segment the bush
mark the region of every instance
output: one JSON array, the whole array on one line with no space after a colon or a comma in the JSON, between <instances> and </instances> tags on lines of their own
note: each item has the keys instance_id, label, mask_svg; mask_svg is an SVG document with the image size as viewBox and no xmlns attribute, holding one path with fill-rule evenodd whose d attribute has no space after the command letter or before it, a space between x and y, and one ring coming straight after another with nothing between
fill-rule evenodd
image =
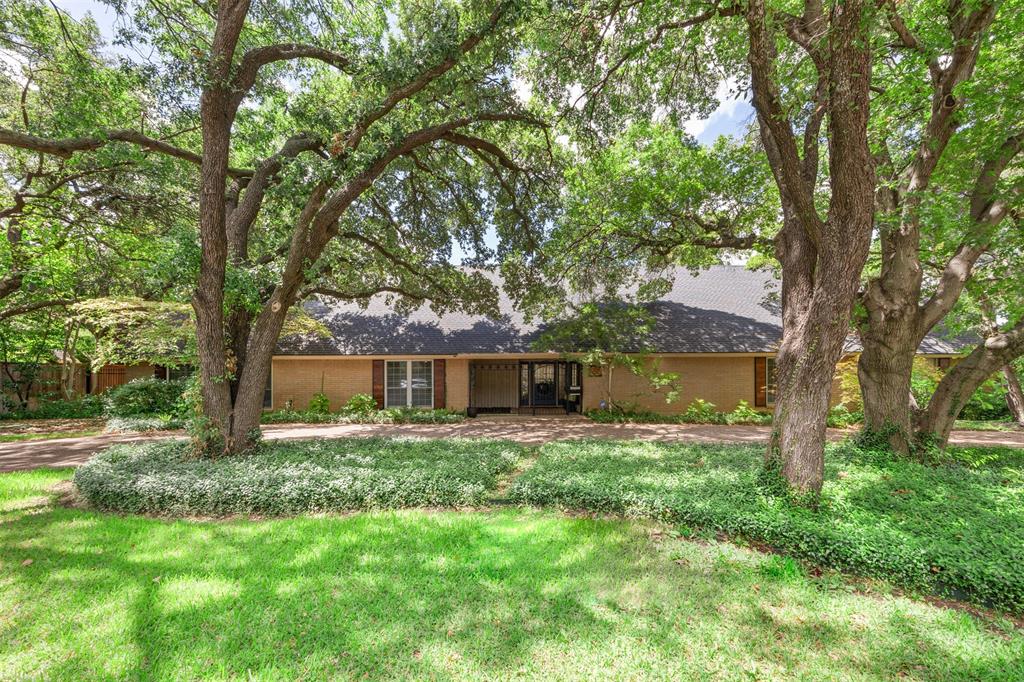
<instances>
[{"instance_id":1,"label":"bush","mask_svg":"<svg viewBox=\"0 0 1024 682\"><path fill-rule=\"evenodd\" d=\"M330 403L328 397L322 392L318 392L312 396L309 403L308 412L316 414L330 414Z\"/></svg>"},{"instance_id":2,"label":"bush","mask_svg":"<svg viewBox=\"0 0 1024 682\"><path fill-rule=\"evenodd\" d=\"M549 443L542 448L539 461L512 484L507 495L516 502L661 519L762 542L778 551L825 566L883 578L902 585L1024 613L1024 547L1019 536L1024 520L1024 473L1019 452L986 458L973 447L963 460L982 463L975 468L952 463L934 467L860 450L849 442L827 446L826 479L819 511L796 506L782 498L764 494L758 485L763 449L752 446L591 441ZM951 457L958 458L958 449L951 447Z\"/></svg>"},{"instance_id":3,"label":"bush","mask_svg":"<svg viewBox=\"0 0 1024 682\"><path fill-rule=\"evenodd\" d=\"M185 425L185 421L175 416L169 415L140 415L131 417L114 417L107 420L105 431L111 433L144 432L182 429Z\"/></svg>"},{"instance_id":4,"label":"bush","mask_svg":"<svg viewBox=\"0 0 1024 682\"><path fill-rule=\"evenodd\" d=\"M187 441L169 440L118 445L104 451L77 470L74 481L83 497L96 508L110 511L172 515L221 515L239 514L286 515L295 513L433 506L464 506L482 503L487 491L495 487L497 475L511 471L525 454L522 447L509 442L453 439L445 440L381 439L334 439L310 441L284 441L265 445L250 455L212 459L192 459Z\"/></svg>"},{"instance_id":5,"label":"bush","mask_svg":"<svg viewBox=\"0 0 1024 682\"><path fill-rule=\"evenodd\" d=\"M81 419L97 417L103 415L103 403L100 396L88 395L81 398L72 400L40 400L32 410L16 410L0 414L0 419Z\"/></svg>"},{"instance_id":6,"label":"bush","mask_svg":"<svg viewBox=\"0 0 1024 682\"><path fill-rule=\"evenodd\" d=\"M755 410L746 401L741 400L737 406L732 412L723 414L723 421L727 424L743 424L766 425L772 423L773 417L772 413Z\"/></svg>"},{"instance_id":7,"label":"bush","mask_svg":"<svg viewBox=\"0 0 1024 682\"><path fill-rule=\"evenodd\" d=\"M352 395L346 403L344 410L351 413L367 414L377 410L377 401L372 395L363 393Z\"/></svg>"},{"instance_id":8,"label":"bush","mask_svg":"<svg viewBox=\"0 0 1024 682\"><path fill-rule=\"evenodd\" d=\"M693 401L681 415L681 421L688 423L708 424L715 423L721 423L723 420L715 409L715 405L707 401L698 398Z\"/></svg>"},{"instance_id":9,"label":"bush","mask_svg":"<svg viewBox=\"0 0 1024 682\"><path fill-rule=\"evenodd\" d=\"M335 423L338 415L326 413L317 413L284 409L286 410L266 411L261 414L261 423L266 424L295 423Z\"/></svg>"},{"instance_id":10,"label":"bush","mask_svg":"<svg viewBox=\"0 0 1024 682\"><path fill-rule=\"evenodd\" d=\"M265 424L294 423L315 423L384 424L417 423L423 424L458 423L465 420L465 416L462 412L446 409L433 410L413 408L387 408L383 410L374 410L367 412L344 411L339 413L329 414L306 411L282 410L263 413L261 422Z\"/></svg>"},{"instance_id":11,"label":"bush","mask_svg":"<svg viewBox=\"0 0 1024 682\"><path fill-rule=\"evenodd\" d=\"M632 411L604 409L588 410L584 415L598 423L678 423L678 415L664 415L647 411Z\"/></svg>"},{"instance_id":12,"label":"bush","mask_svg":"<svg viewBox=\"0 0 1024 682\"><path fill-rule=\"evenodd\" d=\"M845 404L841 403L830 408L827 418L827 426L834 428L847 428L863 421L863 412L858 411L854 412L850 411Z\"/></svg>"},{"instance_id":13,"label":"bush","mask_svg":"<svg viewBox=\"0 0 1024 682\"><path fill-rule=\"evenodd\" d=\"M140 415L171 414L175 412L182 397L185 386L184 381L169 381L148 377L131 381L108 391L103 395L104 413L109 417L127 417Z\"/></svg>"}]
</instances>

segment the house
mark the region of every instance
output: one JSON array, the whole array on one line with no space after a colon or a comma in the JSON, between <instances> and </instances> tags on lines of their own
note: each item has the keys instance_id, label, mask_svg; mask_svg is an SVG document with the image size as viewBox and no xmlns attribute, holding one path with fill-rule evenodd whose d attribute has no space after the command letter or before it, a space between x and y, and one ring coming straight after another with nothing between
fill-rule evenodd
<instances>
[{"instance_id":1,"label":"house","mask_svg":"<svg viewBox=\"0 0 1024 682\"><path fill-rule=\"evenodd\" d=\"M395 315L383 301L375 300L365 310L354 304L307 303L305 311L330 332L284 335L275 352L265 403L266 409L304 409L313 395L323 390L335 411L356 393L372 394L380 406L443 407L475 414L485 412L538 413L595 409L608 397L641 409L666 413L682 411L697 397L715 404L720 411L732 411L740 401L769 410L774 402L774 356L782 335L778 281L770 273L748 270L741 266L714 266L695 275L684 269L677 271L672 291L647 307L656 322L648 339L648 362L657 363L659 371L678 373L680 396L671 403L645 379L625 369L583 365L558 353L535 352L532 345L542 329L524 319L503 296L498 320L460 314L436 315L425 306L407 316ZM937 360L957 356L959 345L932 335L922 345L922 353Z\"/></svg>"}]
</instances>

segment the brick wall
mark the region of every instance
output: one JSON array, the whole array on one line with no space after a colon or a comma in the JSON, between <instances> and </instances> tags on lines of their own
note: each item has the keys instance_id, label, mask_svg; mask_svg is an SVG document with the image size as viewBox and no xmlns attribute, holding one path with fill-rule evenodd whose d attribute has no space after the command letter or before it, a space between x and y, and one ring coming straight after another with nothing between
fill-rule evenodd
<instances>
[{"instance_id":1,"label":"brick wall","mask_svg":"<svg viewBox=\"0 0 1024 682\"><path fill-rule=\"evenodd\" d=\"M754 357L724 357L702 356L698 357L678 357L653 359L649 362L657 361L661 372L676 372L679 376L677 384L680 389L678 398L671 403L666 403L664 390L654 391L646 379L636 376L626 368L616 366L612 375L612 397L621 403L635 403L639 409L665 414L683 412L690 403L699 398L713 403L718 411L727 412L735 409L741 399L754 407ZM592 377L588 368L584 366L584 410L595 409L607 393L608 367L602 368L602 377ZM835 405L842 399L838 378L833 381L831 404Z\"/></svg>"},{"instance_id":2,"label":"brick wall","mask_svg":"<svg viewBox=\"0 0 1024 682\"><path fill-rule=\"evenodd\" d=\"M664 390L654 391L646 379L635 375L625 367L615 367L612 373L612 398L621 403L635 403L639 409L663 413L675 413L684 410L693 400L700 398L714 403L719 411L732 411L742 399L753 405L754 401L754 361L752 357L698 357L694 358L662 358L657 361L661 372L674 372L678 374L679 397L671 403L666 403ZM608 367L602 367L602 377L591 377L589 368L584 367L584 409L594 409L607 394Z\"/></svg>"},{"instance_id":3,"label":"brick wall","mask_svg":"<svg viewBox=\"0 0 1024 682\"><path fill-rule=\"evenodd\" d=\"M733 410L742 399L754 405L754 357L665 357L658 360L661 371L679 373L680 396L672 403L665 403L664 391L654 391L646 380L621 367L614 368L612 376L614 398L621 403L635 403L638 408L666 414L681 412L695 399L700 398L715 404L717 409L724 412ZM372 359L342 359L280 358L273 359L273 409L284 409L286 402L291 399L294 409L306 409L312 396L321 390L321 378L333 412L339 409L355 393L372 393ZM469 390L469 359L447 358L446 363L446 407L463 411L468 406ZM590 377L589 368L583 367L584 410L595 409L606 394L608 367L602 368L602 377ZM839 400L838 382L833 389L833 405Z\"/></svg>"},{"instance_id":4,"label":"brick wall","mask_svg":"<svg viewBox=\"0 0 1024 682\"><path fill-rule=\"evenodd\" d=\"M342 407L352 395L359 393L372 394L372 361L367 359L341 359L274 358L272 366L272 408L276 410L283 409L290 399L294 410L306 410L312 396L320 391L322 379L323 390L330 402L330 409L335 412Z\"/></svg>"},{"instance_id":5,"label":"brick wall","mask_svg":"<svg viewBox=\"0 0 1024 682\"><path fill-rule=\"evenodd\" d=\"M321 377L323 377L323 391L329 397L331 411L338 411L352 395L359 393L372 394L372 360L341 358L333 359L279 358L273 359L272 410L284 409L286 402L291 399L294 409L306 409L312 396L321 390ZM457 410L465 410L468 404L468 360L448 358L446 362L446 407Z\"/></svg>"},{"instance_id":6,"label":"brick wall","mask_svg":"<svg viewBox=\"0 0 1024 682\"><path fill-rule=\"evenodd\" d=\"M456 358L446 360L446 408L462 411L468 407L469 393L469 360Z\"/></svg>"}]
</instances>

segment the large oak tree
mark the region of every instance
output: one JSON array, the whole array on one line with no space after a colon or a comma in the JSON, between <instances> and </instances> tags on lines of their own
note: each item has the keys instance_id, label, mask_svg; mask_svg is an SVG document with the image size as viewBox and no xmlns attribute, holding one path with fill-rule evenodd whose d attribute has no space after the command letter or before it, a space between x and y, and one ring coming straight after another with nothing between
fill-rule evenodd
<instances>
[{"instance_id":1,"label":"large oak tree","mask_svg":"<svg viewBox=\"0 0 1024 682\"><path fill-rule=\"evenodd\" d=\"M27 130L0 130L0 143L58 157L92 153L111 145L132 145L198 166L198 250L193 298L205 414L196 441L207 452L242 452L255 441L271 355L291 306L312 295L364 301L380 293L408 306L428 301L437 309L457 307L484 313L495 308L494 284L480 273L457 268L450 260L454 242L481 262L494 254L486 239L489 229L495 231L499 250L510 264L525 262L536 240L533 226L542 225L543 180L533 169L542 168L551 151L540 125L516 96L511 69L529 4L512 0L469 2L299 2L283 7L278 3L225 0L215 3L170 2L136 4L122 42L157 51L152 67L160 74L159 119L193 120L197 133L170 141L152 137L137 129L95 129L58 140Z\"/></svg>"}]
</instances>

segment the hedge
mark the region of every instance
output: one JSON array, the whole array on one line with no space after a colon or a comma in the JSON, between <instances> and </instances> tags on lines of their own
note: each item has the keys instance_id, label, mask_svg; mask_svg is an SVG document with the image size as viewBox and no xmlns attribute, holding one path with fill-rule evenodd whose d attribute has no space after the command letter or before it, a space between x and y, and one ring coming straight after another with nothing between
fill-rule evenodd
<instances>
[{"instance_id":1,"label":"hedge","mask_svg":"<svg viewBox=\"0 0 1024 682\"><path fill-rule=\"evenodd\" d=\"M95 508L110 511L180 516L187 515L220 516L238 514L279 516L299 513L429 506L462 506L479 504L494 486L498 475L512 470L523 455L523 448L506 441L387 439L377 438L266 442L254 454L214 459L192 459L186 440L171 440L117 445L103 451L77 470L74 480L81 495Z\"/></svg>"}]
</instances>

